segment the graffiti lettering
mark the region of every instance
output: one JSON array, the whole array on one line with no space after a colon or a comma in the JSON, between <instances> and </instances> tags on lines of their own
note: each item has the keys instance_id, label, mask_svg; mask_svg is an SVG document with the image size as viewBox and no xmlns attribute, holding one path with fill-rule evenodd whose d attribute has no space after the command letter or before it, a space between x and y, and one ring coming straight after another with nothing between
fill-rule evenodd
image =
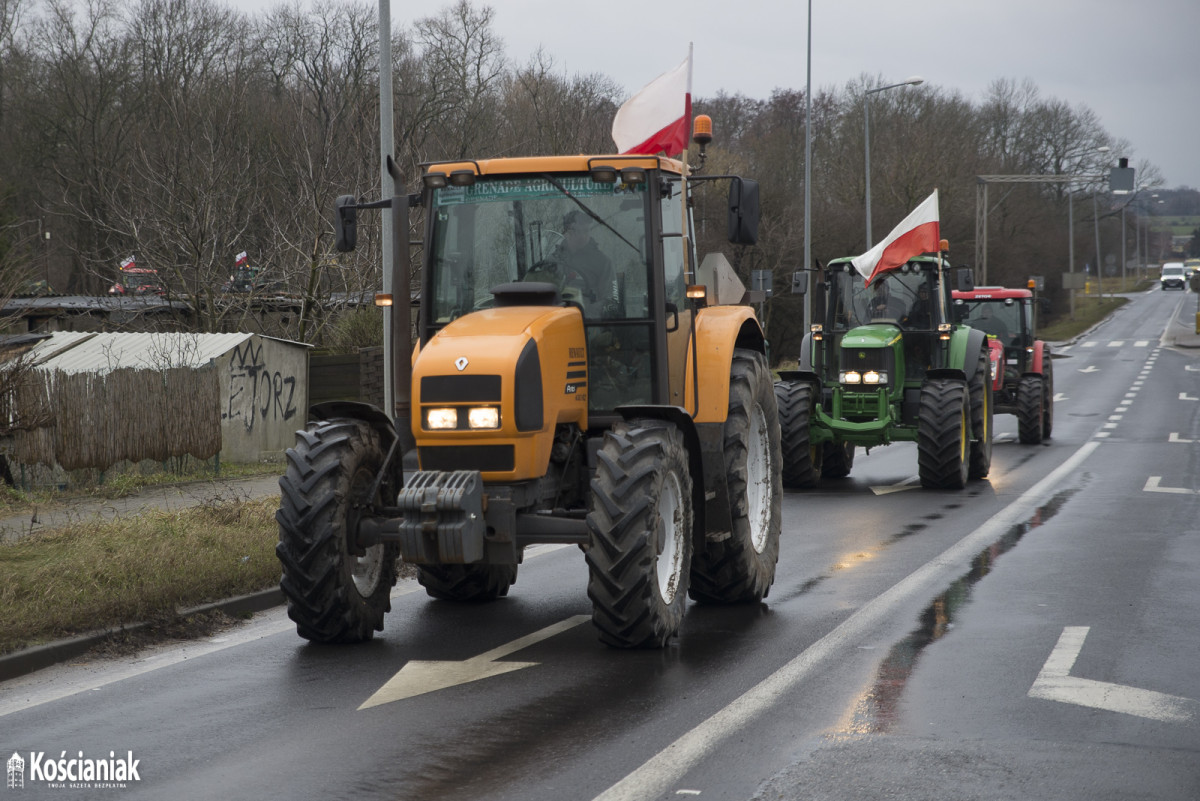
<instances>
[{"instance_id":1,"label":"graffiti lettering","mask_svg":"<svg viewBox=\"0 0 1200 801\"><path fill-rule=\"evenodd\" d=\"M297 378L293 376L270 370L263 360L262 345L249 341L234 349L230 356L229 365L230 388L225 411L221 415L226 420L241 419L246 431L251 432L258 420L275 420L286 421L295 417L298 411L295 405Z\"/></svg>"}]
</instances>

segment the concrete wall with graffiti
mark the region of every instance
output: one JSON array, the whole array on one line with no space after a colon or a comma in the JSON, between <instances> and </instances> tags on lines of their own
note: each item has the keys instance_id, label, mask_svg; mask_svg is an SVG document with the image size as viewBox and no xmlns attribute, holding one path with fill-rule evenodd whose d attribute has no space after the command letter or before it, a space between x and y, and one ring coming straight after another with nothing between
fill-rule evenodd
<instances>
[{"instance_id":1,"label":"concrete wall with graffiti","mask_svg":"<svg viewBox=\"0 0 1200 801\"><path fill-rule=\"evenodd\" d=\"M221 461L243 463L264 460L281 460L286 449L294 444L296 430L303 429L307 421L308 399L308 349L300 344L256 336L252 336L217 359L220 386L222 442Z\"/></svg>"}]
</instances>

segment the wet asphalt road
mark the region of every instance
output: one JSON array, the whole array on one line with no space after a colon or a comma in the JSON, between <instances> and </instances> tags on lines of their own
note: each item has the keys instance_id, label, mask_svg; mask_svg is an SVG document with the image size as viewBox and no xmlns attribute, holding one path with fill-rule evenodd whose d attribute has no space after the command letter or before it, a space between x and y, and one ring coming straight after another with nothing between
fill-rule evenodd
<instances>
[{"instance_id":1,"label":"wet asphalt road","mask_svg":"<svg viewBox=\"0 0 1200 801\"><path fill-rule=\"evenodd\" d=\"M961 493L915 490L916 448L901 444L860 454L850 479L787 495L778 579L765 604L752 608L690 608L679 642L662 652L616 652L599 645L590 627L583 556L573 547L530 551L508 599L480 606L435 603L413 584L399 586L382 636L363 647L305 645L278 611L207 641L159 649L135 659L67 665L0 685L0 752L96 757L133 752L141 775L118 789L54 790L26 775L22 798L555 799L1194 799L1200 795L1200 592L1200 351L1164 346L1159 339L1172 315L1190 320L1196 296L1154 291L1138 298L1055 360L1057 400L1053 440L1039 447L1017 444L1015 417L997 417L992 474ZM405 682L420 669L423 683Z\"/></svg>"}]
</instances>

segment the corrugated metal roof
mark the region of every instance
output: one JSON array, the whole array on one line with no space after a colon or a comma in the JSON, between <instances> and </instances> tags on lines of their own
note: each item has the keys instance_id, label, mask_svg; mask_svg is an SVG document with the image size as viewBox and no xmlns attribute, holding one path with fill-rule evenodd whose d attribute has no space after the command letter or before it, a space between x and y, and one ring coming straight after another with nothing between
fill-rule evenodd
<instances>
[{"instance_id":1,"label":"corrugated metal roof","mask_svg":"<svg viewBox=\"0 0 1200 801\"><path fill-rule=\"evenodd\" d=\"M120 368L157 369L182 366L201 366L222 355L254 336L249 333L206 334L178 333L97 333L57 332L30 351L37 368L47 370L60 370L67 373L90 372L104 373Z\"/></svg>"}]
</instances>

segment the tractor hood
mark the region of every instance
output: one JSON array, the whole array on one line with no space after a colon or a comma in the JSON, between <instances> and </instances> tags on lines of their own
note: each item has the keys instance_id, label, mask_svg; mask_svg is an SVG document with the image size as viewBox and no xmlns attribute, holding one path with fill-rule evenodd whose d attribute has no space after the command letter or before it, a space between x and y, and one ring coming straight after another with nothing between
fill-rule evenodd
<instances>
[{"instance_id":1,"label":"tractor hood","mask_svg":"<svg viewBox=\"0 0 1200 801\"><path fill-rule=\"evenodd\" d=\"M476 311L450 322L422 346L413 363L413 432L423 469L450 470L468 469L481 470L489 480L518 481L545 474L556 427L563 424L587 425L587 354L582 318L577 308L558 306L517 306Z\"/></svg>"},{"instance_id":2,"label":"tractor hood","mask_svg":"<svg viewBox=\"0 0 1200 801\"><path fill-rule=\"evenodd\" d=\"M841 342L841 348L883 348L891 346L901 338L901 332L896 325L882 323L875 323L854 328L845 334Z\"/></svg>"}]
</instances>

